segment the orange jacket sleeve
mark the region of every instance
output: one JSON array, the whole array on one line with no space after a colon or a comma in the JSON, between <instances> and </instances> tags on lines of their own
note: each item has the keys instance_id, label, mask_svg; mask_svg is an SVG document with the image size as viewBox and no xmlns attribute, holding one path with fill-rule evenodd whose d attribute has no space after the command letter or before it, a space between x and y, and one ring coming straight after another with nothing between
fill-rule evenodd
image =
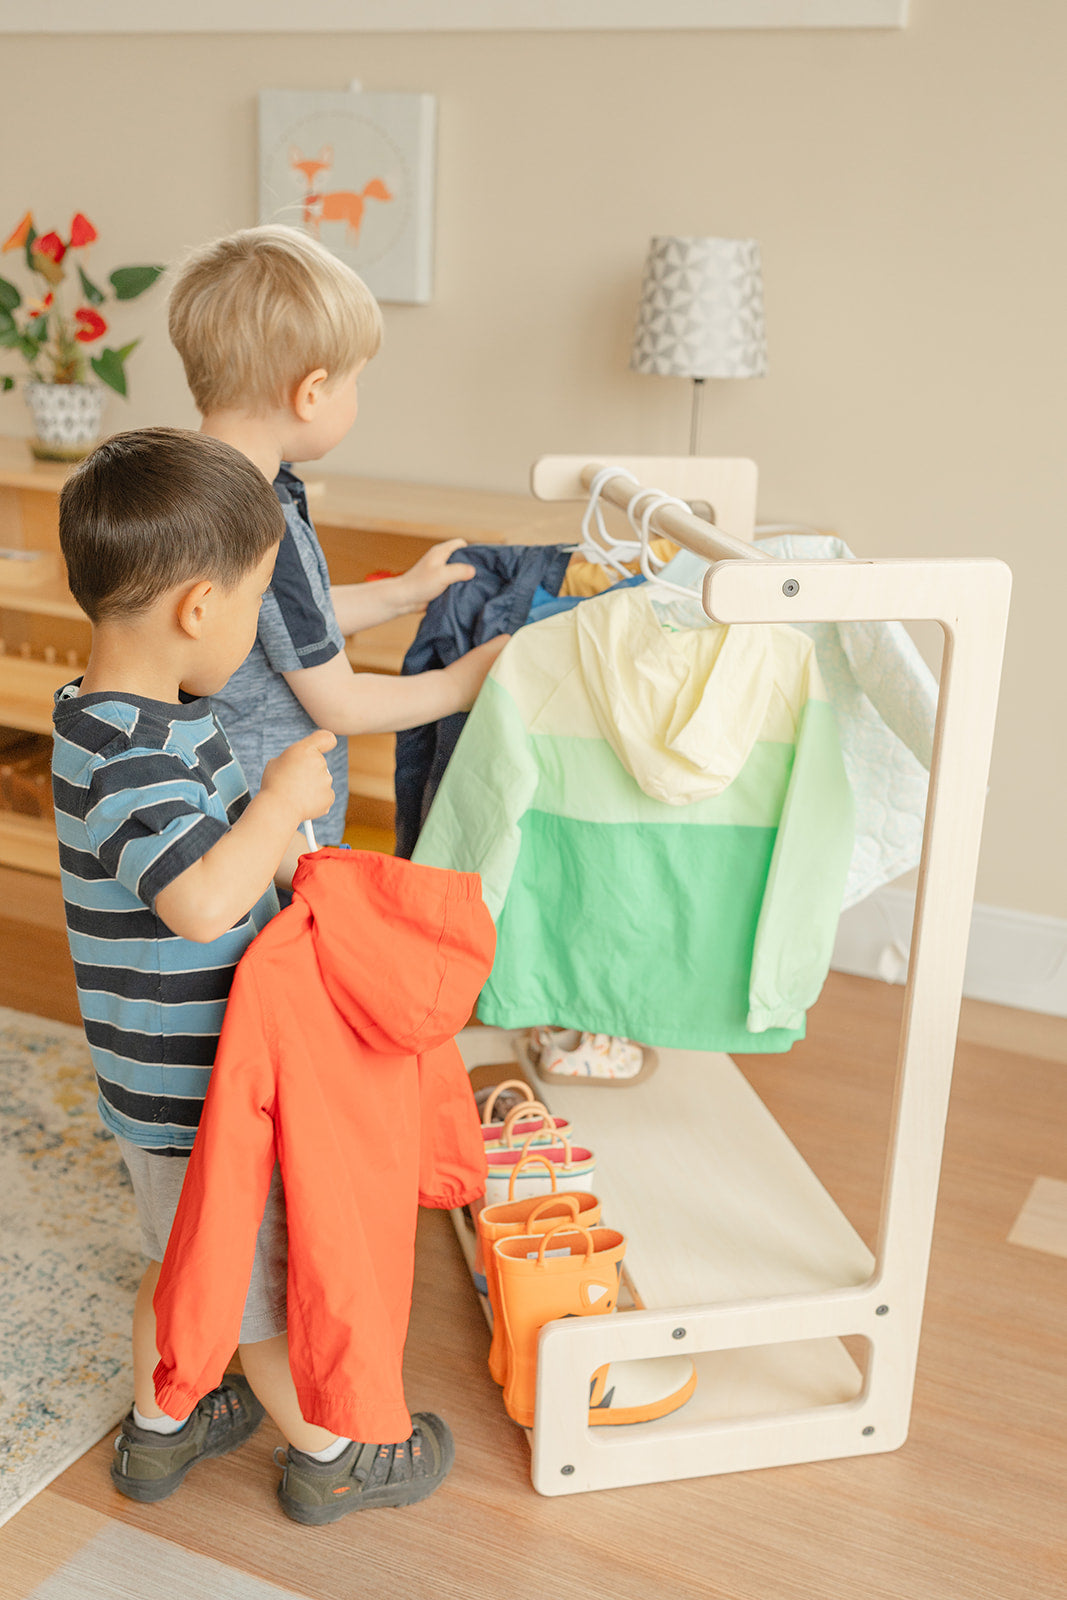
<instances>
[{"instance_id":1,"label":"orange jacket sleeve","mask_svg":"<svg viewBox=\"0 0 1067 1600\"><path fill-rule=\"evenodd\" d=\"M202 1116L154 1298L160 1357L154 1375L157 1403L170 1416L183 1419L220 1381L236 1347L254 1259L255 1245L275 1161L274 1105L277 1081L275 1040L268 1038L271 1011L261 1003L254 965L245 961L237 969ZM257 1038L248 1019L261 1018L262 1029ZM229 1020L241 1017L239 1030Z\"/></svg>"}]
</instances>

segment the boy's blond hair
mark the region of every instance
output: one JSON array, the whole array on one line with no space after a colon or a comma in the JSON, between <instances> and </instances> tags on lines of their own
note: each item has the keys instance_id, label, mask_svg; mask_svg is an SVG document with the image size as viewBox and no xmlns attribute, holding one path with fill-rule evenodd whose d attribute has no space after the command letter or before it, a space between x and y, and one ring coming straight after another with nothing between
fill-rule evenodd
<instances>
[{"instance_id":1,"label":"boy's blond hair","mask_svg":"<svg viewBox=\"0 0 1067 1600\"><path fill-rule=\"evenodd\" d=\"M378 351L383 333L381 313L374 296L357 274L308 235L285 225L269 225L239 231L194 250L179 268L170 293L169 332L183 362L195 403L203 415L225 408L260 414L286 402L296 385L313 370L324 368L332 380L344 377Z\"/></svg>"}]
</instances>

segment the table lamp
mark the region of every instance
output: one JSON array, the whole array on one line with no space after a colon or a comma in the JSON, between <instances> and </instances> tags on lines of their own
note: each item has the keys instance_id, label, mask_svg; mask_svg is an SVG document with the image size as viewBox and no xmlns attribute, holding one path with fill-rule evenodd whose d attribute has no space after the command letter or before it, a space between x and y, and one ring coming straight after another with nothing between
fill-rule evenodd
<instances>
[{"instance_id":1,"label":"table lamp","mask_svg":"<svg viewBox=\"0 0 1067 1600\"><path fill-rule=\"evenodd\" d=\"M743 378L761 376L767 371L760 250L757 240L658 236L651 238L644 274L630 361L631 370L645 374L688 377L694 381L689 453L697 454L703 385L707 378Z\"/></svg>"}]
</instances>

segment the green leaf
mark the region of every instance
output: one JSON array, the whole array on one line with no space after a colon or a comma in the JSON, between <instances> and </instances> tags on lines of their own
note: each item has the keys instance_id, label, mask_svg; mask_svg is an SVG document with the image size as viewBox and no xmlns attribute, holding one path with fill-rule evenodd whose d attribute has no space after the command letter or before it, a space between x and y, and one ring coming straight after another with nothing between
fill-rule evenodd
<instances>
[{"instance_id":1,"label":"green leaf","mask_svg":"<svg viewBox=\"0 0 1067 1600\"><path fill-rule=\"evenodd\" d=\"M37 271L32 254L32 247L35 240L38 236L33 224L31 222L24 246L26 263L30 270Z\"/></svg>"},{"instance_id":2,"label":"green leaf","mask_svg":"<svg viewBox=\"0 0 1067 1600\"><path fill-rule=\"evenodd\" d=\"M16 286L5 279L0 278L0 310L9 313L21 304L21 295Z\"/></svg>"},{"instance_id":3,"label":"green leaf","mask_svg":"<svg viewBox=\"0 0 1067 1600\"><path fill-rule=\"evenodd\" d=\"M34 362L37 358L40 348L36 340L28 334L21 332L12 320L6 323L0 323L0 348L8 348L16 350L29 362Z\"/></svg>"},{"instance_id":4,"label":"green leaf","mask_svg":"<svg viewBox=\"0 0 1067 1600\"><path fill-rule=\"evenodd\" d=\"M14 319L10 312L0 306L0 333L8 333L17 327Z\"/></svg>"},{"instance_id":5,"label":"green leaf","mask_svg":"<svg viewBox=\"0 0 1067 1600\"><path fill-rule=\"evenodd\" d=\"M142 341L138 338L118 350L117 355L120 361L125 362L133 351Z\"/></svg>"},{"instance_id":6,"label":"green leaf","mask_svg":"<svg viewBox=\"0 0 1067 1600\"><path fill-rule=\"evenodd\" d=\"M153 285L166 269L161 266L137 266L117 269L110 275L109 279L118 300L129 300L137 297Z\"/></svg>"},{"instance_id":7,"label":"green leaf","mask_svg":"<svg viewBox=\"0 0 1067 1600\"><path fill-rule=\"evenodd\" d=\"M84 296L87 302L93 306L103 303L106 297L102 291L87 276L80 264L78 270Z\"/></svg>"},{"instance_id":8,"label":"green leaf","mask_svg":"<svg viewBox=\"0 0 1067 1600\"><path fill-rule=\"evenodd\" d=\"M15 379L5 374L0 380L0 392L9 392L15 385Z\"/></svg>"},{"instance_id":9,"label":"green leaf","mask_svg":"<svg viewBox=\"0 0 1067 1600\"><path fill-rule=\"evenodd\" d=\"M28 323L25 333L25 337L40 346L48 339L48 318L45 314L37 318Z\"/></svg>"},{"instance_id":10,"label":"green leaf","mask_svg":"<svg viewBox=\"0 0 1067 1600\"><path fill-rule=\"evenodd\" d=\"M93 356L89 363L99 379L123 397L127 395L127 385L121 353L108 348L103 351L99 357Z\"/></svg>"}]
</instances>

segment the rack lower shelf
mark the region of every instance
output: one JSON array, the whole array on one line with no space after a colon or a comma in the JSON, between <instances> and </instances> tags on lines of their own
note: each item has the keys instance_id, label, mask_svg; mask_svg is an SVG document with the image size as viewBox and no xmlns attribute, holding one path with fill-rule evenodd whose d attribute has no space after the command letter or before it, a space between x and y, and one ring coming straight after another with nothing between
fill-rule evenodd
<instances>
[{"instance_id":1,"label":"rack lower shelf","mask_svg":"<svg viewBox=\"0 0 1067 1600\"><path fill-rule=\"evenodd\" d=\"M592 1187L601 1199L604 1221L627 1236L626 1272L640 1309L668 1313L684 1329L687 1311L853 1289L871 1279L873 1255L728 1056L661 1049L659 1070L638 1086L621 1088L541 1083L524 1057L523 1036L491 1028L470 1028L458 1037L468 1067L515 1057L550 1108L573 1122L576 1140L593 1148L598 1163ZM601 1482L587 1471L556 1487L536 1483L546 1493L690 1473L642 1472L640 1441L653 1453L683 1442L747 1419L756 1422L850 1404L862 1393L863 1376L840 1338L825 1336L706 1350L691 1340L698 1373L697 1392L682 1409L660 1420L629 1427L587 1430L591 1458L625 1444L626 1467L611 1464ZM473 1237L458 1212L455 1226L469 1264L473 1261ZM619 1333L631 1314L623 1309L613 1321Z\"/></svg>"},{"instance_id":2,"label":"rack lower shelf","mask_svg":"<svg viewBox=\"0 0 1067 1600\"><path fill-rule=\"evenodd\" d=\"M597 1160L595 1186L608 1224L627 1235L627 1272L646 1308L729 1302L854 1287L868 1280L873 1267L872 1254L728 1055L663 1049L658 1071L639 1085L621 1088L541 1082L525 1062L522 1038L494 1028L465 1029L458 1042L469 1067L481 1060L517 1059L549 1109L572 1120L576 1142L592 1145Z\"/></svg>"}]
</instances>

